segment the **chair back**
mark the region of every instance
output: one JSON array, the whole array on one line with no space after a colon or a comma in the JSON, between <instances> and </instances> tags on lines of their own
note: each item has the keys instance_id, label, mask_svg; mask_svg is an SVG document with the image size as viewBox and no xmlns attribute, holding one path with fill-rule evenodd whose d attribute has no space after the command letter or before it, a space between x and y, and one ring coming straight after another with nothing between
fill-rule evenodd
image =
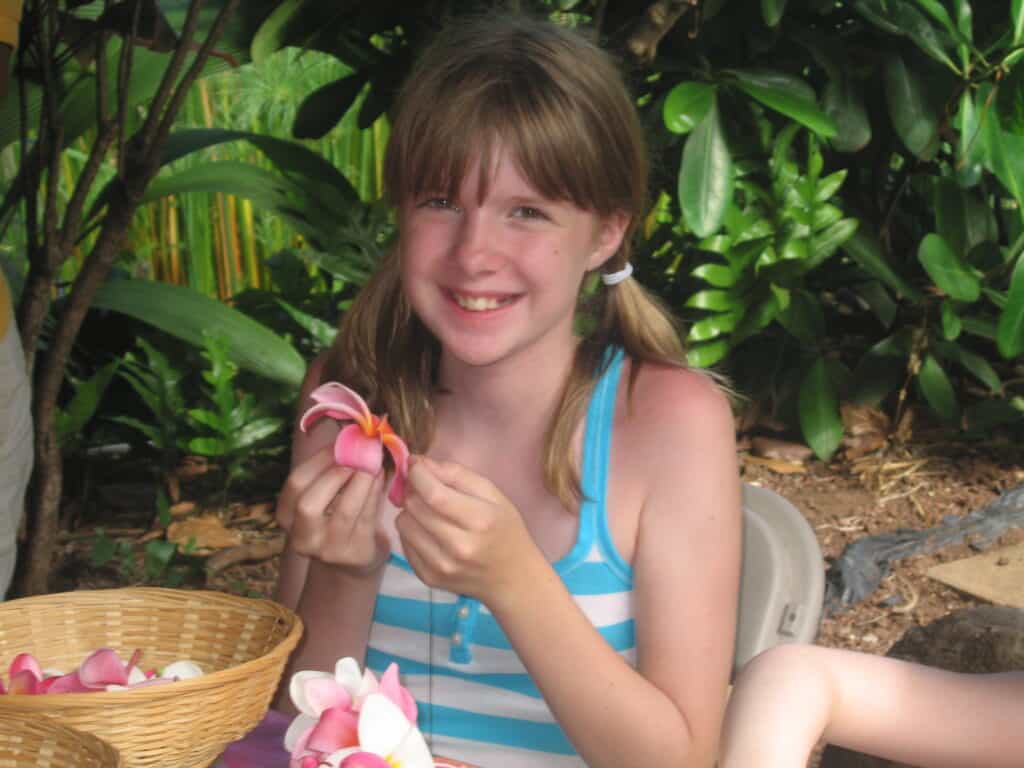
<instances>
[{"instance_id":1,"label":"chair back","mask_svg":"<svg viewBox=\"0 0 1024 768\"><path fill-rule=\"evenodd\" d=\"M743 549L736 643L733 664L733 677L753 657L770 647L784 643L813 642L817 635L824 597L825 569L822 554L815 533L801 512L780 494L765 488L743 484Z\"/></svg>"}]
</instances>

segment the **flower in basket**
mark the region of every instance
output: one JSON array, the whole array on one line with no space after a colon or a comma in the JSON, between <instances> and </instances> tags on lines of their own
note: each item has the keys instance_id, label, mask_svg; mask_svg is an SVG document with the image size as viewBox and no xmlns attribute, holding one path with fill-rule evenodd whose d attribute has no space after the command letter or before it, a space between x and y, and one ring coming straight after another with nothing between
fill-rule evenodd
<instances>
[{"instance_id":1,"label":"flower in basket","mask_svg":"<svg viewBox=\"0 0 1024 768\"><path fill-rule=\"evenodd\" d=\"M142 651L136 650L128 662L123 662L114 650L107 648L102 648L89 655L77 669L66 674L58 670L42 669L38 660L30 653L18 654L9 667L9 683L6 691L0 681L0 693L19 694L64 693L122 690L143 686L166 683L203 675L202 670L192 661L177 661L162 669L145 672L138 666Z\"/></svg>"},{"instance_id":2,"label":"flower in basket","mask_svg":"<svg viewBox=\"0 0 1024 768\"><path fill-rule=\"evenodd\" d=\"M409 452L405 443L394 431L387 420L387 416L378 416L372 413L363 398L353 390L337 382L328 382L315 389L309 396L317 403L304 413L300 420L300 429L305 432L308 427L322 418L327 417L343 422L355 422L342 428L337 437L334 446L334 456L337 464L373 474L379 473L383 465L383 450L387 449L395 465L396 471L388 490L388 499L398 507L404 502L406 478L408 473Z\"/></svg>"},{"instance_id":3,"label":"flower in basket","mask_svg":"<svg viewBox=\"0 0 1024 768\"><path fill-rule=\"evenodd\" d=\"M290 695L299 712L285 735L285 747L291 754L290 768L317 768L324 765L333 768L433 768L434 763L423 737L416 725L416 706L412 695L399 682L397 664L390 664L379 682L369 669L361 674L357 662L350 657L337 662L334 674L314 671L297 672L290 681Z\"/></svg>"}]
</instances>

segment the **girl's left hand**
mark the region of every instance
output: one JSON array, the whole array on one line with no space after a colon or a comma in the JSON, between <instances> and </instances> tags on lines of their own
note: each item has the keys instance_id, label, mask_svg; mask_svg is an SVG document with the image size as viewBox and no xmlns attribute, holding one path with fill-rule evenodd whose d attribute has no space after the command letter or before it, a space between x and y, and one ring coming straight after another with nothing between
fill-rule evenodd
<instances>
[{"instance_id":1,"label":"girl's left hand","mask_svg":"<svg viewBox=\"0 0 1024 768\"><path fill-rule=\"evenodd\" d=\"M473 597L487 604L491 596L514 586L525 558L540 554L517 509L499 489L487 479L458 464L434 461L417 455L410 463L405 506L395 522L406 557L421 580L430 586Z\"/></svg>"}]
</instances>

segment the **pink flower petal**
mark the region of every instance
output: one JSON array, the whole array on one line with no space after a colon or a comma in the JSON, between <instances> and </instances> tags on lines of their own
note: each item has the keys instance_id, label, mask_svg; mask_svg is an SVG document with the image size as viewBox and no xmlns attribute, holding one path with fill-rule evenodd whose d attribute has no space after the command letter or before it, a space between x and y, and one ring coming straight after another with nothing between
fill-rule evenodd
<instances>
[{"instance_id":1,"label":"pink flower petal","mask_svg":"<svg viewBox=\"0 0 1024 768\"><path fill-rule=\"evenodd\" d=\"M357 715L347 708L336 707L324 711L318 723L313 728L305 747L310 750L318 752L330 753L345 747L355 746L359 744Z\"/></svg>"},{"instance_id":2,"label":"pink flower petal","mask_svg":"<svg viewBox=\"0 0 1024 768\"><path fill-rule=\"evenodd\" d=\"M338 768L389 768L390 764L387 760L375 754L369 752L361 751L348 756L341 761Z\"/></svg>"},{"instance_id":3,"label":"pink flower petal","mask_svg":"<svg viewBox=\"0 0 1024 768\"><path fill-rule=\"evenodd\" d=\"M351 413L339 411L336 406L329 404L317 404L308 409L301 417L299 426L301 431L305 432L315 423L325 417L334 419L338 421L353 421L354 417Z\"/></svg>"},{"instance_id":4,"label":"pink flower petal","mask_svg":"<svg viewBox=\"0 0 1024 768\"><path fill-rule=\"evenodd\" d=\"M360 426L353 424L343 428L337 437L334 448L335 462L340 465L367 472L374 475L380 472L383 461L383 450L381 440L377 437L367 437Z\"/></svg>"},{"instance_id":5,"label":"pink flower petal","mask_svg":"<svg viewBox=\"0 0 1024 768\"><path fill-rule=\"evenodd\" d=\"M392 458L396 468L395 475L391 482L388 492L389 501L397 507L403 506L405 495L406 479L408 475L409 451L404 441L393 432L383 434L382 441Z\"/></svg>"},{"instance_id":6,"label":"pink flower petal","mask_svg":"<svg viewBox=\"0 0 1024 768\"><path fill-rule=\"evenodd\" d=\"M88 688L104 688L109 684L124 685L128 684L128 674L124 664L113 649L103 648L94 652L84 661L79 669L79 678L82 684Z\"/></svg>"},{"instance_id":7,"label":"pink flower petal","mask_svg":"<svg viewBox=\"0 0 1024 768\"><path fill-rule=\"evenodd\" d=\"M95 689L85 687L80 681L78 672L76 671L57 677L49 678L43 682L43 686L46 693L75 693L88 692Z\"/></svg>"},{"instance_id":8,"label":"pink flower petal","mask_svg":"<svg viewBox=\"0 0 1024 768\"><path fill-rule=\"evenodd\" d=\"M37 680L42 680L44 676L38 661L31 653L21 653L16 656L10 664L9 673L11 677L20 672L26 670L30 672Z\"/></svg>"},{"instance_id":9,"label":"pink flower petal","mask_svg":"<svg viewBox=\"0 0 1024 768\"><path fill-rule=\"evenodd\" d=\"M336 406L341 410L348 411L353 414L350 418L357 420L369 421L371 412L365 400L353 390L337 382L327 382L314 390L309 396L317 403L328 403Z\"/></svg>"},{"instance_id":10,"label":"pink flower petal","mask_svg":"<svg viewBox=\"0 0 1024 768\"><path fill-rule=\"evenodd\" d=\"M400 708L405 716L411 723L416 724L418 713L416 703L410 692L401 685L399 679L399 671L397 663L392 662L388 667L381 678L379 685L379 692L384 695Z\"/></svg>"},{"instance_id":11,"label":"pink flower petal","mask_svg":"<svg viewBox=\"0 0 1024 768\"><path fill-rule=\"evenodd\" d=\"M13 694L35 694L41 692L39 691L41 681L33 673L30 669L22 669L10 676L9 688L8 693Z\"/></svg>"},{"instance_id":12,"label":"pink flower petal","mask_svg":"<svg viewBox=\"0 0 1024 768\"><path fill-rule=\"evenodd\" d=\"M303 692L309 707L317 717L326 710L334 707L351 708L352 698L342 685L332 678L318 677L309 679L303 684Z\"/></svg>"}]
</instances>

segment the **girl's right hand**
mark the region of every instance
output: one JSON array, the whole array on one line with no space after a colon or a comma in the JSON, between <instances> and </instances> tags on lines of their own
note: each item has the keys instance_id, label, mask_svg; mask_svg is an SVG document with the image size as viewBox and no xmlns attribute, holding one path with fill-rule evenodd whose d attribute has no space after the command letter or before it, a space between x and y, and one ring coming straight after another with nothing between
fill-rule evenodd
<instances>
[{"instance_id":1,"label":"girl's right hand","mask_svg":"<svg viewBox=\"0 0 1024 768\"><path fill-rule=\"evenodd\" d=\"M375 476L335 464L332 446L326 446L292 469L278 499L275 513L278 523L288 534L292 549L299 554L336 566L355 575L369 575L384 566L391 546L380 522L380 510L386 491L386 474L383 470Z\"/></svg>"}]
</instances>

